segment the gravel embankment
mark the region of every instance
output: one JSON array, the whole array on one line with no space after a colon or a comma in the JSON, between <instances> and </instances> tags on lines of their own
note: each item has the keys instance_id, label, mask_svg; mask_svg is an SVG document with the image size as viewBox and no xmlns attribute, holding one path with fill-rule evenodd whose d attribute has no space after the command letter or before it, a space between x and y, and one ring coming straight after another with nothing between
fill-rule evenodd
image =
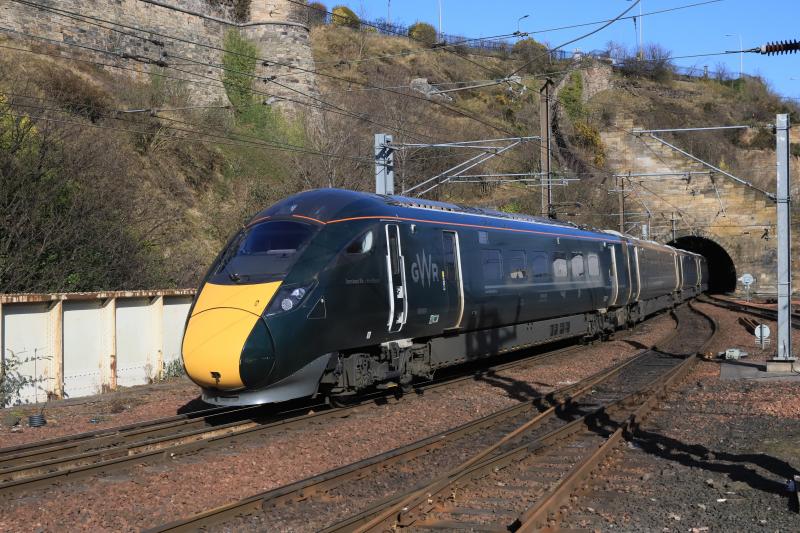
<instances>
[{"instance_id":1,"label":"gravel embankment","mask_svg":"<svg viewBox=\"0 0 800 533\"><path fill-rule=\"evenodd\" d=\"M38 428L27 427L27 416L40 412L41 406L16 406L0 410L0 448L8 447L51 438L115 427L158 418L171 416L186 409L197 409L198 388L187 379L183 378L166 383L133 387L112 393L84 398L53 402L45 407L44 412L48 425ZM19 418L19 423L15 428L10 425L11 420Z\"/></svg>"},{"instance_id":2,"label":"gravel embankment","mask_svg":"<svg viewBox=\"0 0 800 533\"><path fill-rule=\"evenodd\" d=\"M785 489L786 480L800 472L800 460L797 455L797 441L800 436L800 380L794 378L720 380L720 361L702 362L647 420L634 441L620 448L606 464L597 484L575 506L564 526L587 528L597 531L799 531L800 523L793 498ZM708 305L698 305L719 321L721 332L711 348L717 352L729 347L741 347L752 354L752 336L738 320L744 315ZM752 359L764 361L766 354L756 354ZM796 354L800 343L794 342Z\"/></svg>"},{"instance_id":3,"label":"gravel embankment","mask_svg":"<svg viewBox=\"0 0 800 533\"><path fill-rule=\"evenodd\" d=\"M313 426L286 430L232 446L216 448L151 466L142 465L89 480L78 480L18 497L5 503L0 510L0 530L33 529L47 531L112 529L117 530L138 530L238 500L244 497L360 460L418 440L485 415L514 403L574 382L638 353L641 347L664 337L675 325L667 314L653 319L624 340L608 342L585 348L571 358L558 357L520 369L502 372L470 382L456 389L445 388L417 397L406 397L400 402L359 407L345 417L323 420Z\"/></svg>"}]
</instances>

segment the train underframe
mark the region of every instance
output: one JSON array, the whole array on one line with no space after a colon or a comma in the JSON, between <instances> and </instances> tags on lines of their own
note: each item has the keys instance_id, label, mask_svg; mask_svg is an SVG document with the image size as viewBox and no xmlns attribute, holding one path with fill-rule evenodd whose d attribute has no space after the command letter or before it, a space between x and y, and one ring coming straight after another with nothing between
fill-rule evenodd
<instances>
[{"instance_id":1,"label":"train underframe","mask_svg":"<svg viewBox=\"0 0 800 533\"><path fill-rule=\"evenodd\" d=\"M699 291L693 288L610 310L602 310L525 323L440 336L428 339L410 339L387 342L371 350L351 353L332 354L320 381L318 393L341 399L351 396L371 387L380 388L409 385L415 378L431 379L436 370L519 350L579 337L590 340L609 335L622 328L629 327L660 311L666 310L695 297Z\"/></svg>"}]
</instances>

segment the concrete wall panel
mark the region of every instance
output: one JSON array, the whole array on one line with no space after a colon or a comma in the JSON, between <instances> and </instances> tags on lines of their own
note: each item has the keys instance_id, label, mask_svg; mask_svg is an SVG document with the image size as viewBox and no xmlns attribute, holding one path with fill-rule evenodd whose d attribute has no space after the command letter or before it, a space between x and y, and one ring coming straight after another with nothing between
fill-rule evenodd
<instances>
[{"instance_id":1,"label":"concrete wall panel","mask_svg":"<svg viewBox=\"0 0 800 533\"><path fill-rule=\"evenodd\" d=\"M25 375L35 380L35 384L22 389L20 393L20 401L27 403L44 401L48 398L46 392L51 384L49 382L49 361L53 356L50 335L50 305L46 303L32 303L34 304L3 305L3 345L3 356L6 361L13 357L20 362L19 370Z\"/></svg>"},{"instance_id":2,"label":"concrete wall panel","mask_svg":"<svg viewBox=\"0 0 800 533\"><path fill-rule=\"evenodd\" d=\"M102 323L103 315L103 301L93 301L65 302L63 309L63 325L64 393L67 398L96 394L102 391L102 373L101 364L105 357L104 350L105 346Z\"/></svg>"}]
</instances>

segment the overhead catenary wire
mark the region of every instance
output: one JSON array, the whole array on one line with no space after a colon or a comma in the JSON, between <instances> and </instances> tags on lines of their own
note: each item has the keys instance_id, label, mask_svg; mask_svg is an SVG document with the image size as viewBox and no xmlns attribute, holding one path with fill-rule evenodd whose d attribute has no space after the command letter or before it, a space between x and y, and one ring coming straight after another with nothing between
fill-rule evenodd
<instances>
[{"instance_id":1,"label":"overhead catenary wire","mask_svg":"<svg viewBox=\"0 0 800 533\"><path fill-rule=\"evenodd\" d=\"M92 47L87 47L76 43L61 41L17 31L9 28L0 27L0 31L5 31L31 38L38 39L60 45L75 46L82 48L88 49L93 52L105 54L124 59L136 61L140 59L136 57L126 57L119 53ZM508 130L488 122L456 108L444 105L439 102L431 101L424 97L411 94L401 93L393 91L388 91L403 96L408 97L425 102L440 105L457 114L482 123L498 131L508 134L513 133ZM366 120L396 132L396 130L393 126L375 122L362 116L345 110L340 110L338 114L347 113L354 118L361 120ZM215 78L177 68L164 63L163 68L167 68L214 81L218 81ZM281 99L301 105L310 105L309 103L290 99L285 97ZM269 96L275 96L274 94L253 90L254 93ZM431 138L430 136L422 134L411 134L414 136ZM200 46L205 46L221 50L217 47L213 47L200 43L196 43ZM371 85L353 81L353 83L359 83L363 85L370 86ZM306 96L311 96L299 91L297 91ZM159 36L170 37L159 33ZM214 66L205 63L204 66ZM508 158L507 153L502 156ZM343 78L335 78L350 81ZM332 110L332 112L337 112L337 110ZM328 109L321 108L325 111Z\"/></svg>"},{"instance_id":2,"label":"overhead catenary wire","mask_svg":"<svg viewBox=\"0 0 800 533\"><path fill-rule=\"evenodd\" d=\"M429 99L421 97L416 97L416 95L410 95L403 93L395 93L404 96L420 99L419 100L432 103L443 107L472 120L477 120L499 131L508 131L504 128L496 126L498 125L488 123L482 120L477 117L471 116L456 108L451 107L438 102L431 102ZM369 85L361 83L356 80L327 75L326 74L296 66L267 60L268 64L273 64L277 66L283 66L292 69L304 70L308 72L311 72L350 83L365 85L369 87ZM158 35L171 39L187 42L194 44L227 52L227 51L221 48L194 42L189 40L182 39L172 36L161 34ZM52 9L30 2L26 2L19 0L13 0L20 3L35 7L42 9ZM154 33L147 30L145 30L131 26L126 27L147 33ZM353 117L362 120L370 121L362 115ZM144 37L133 34L127 34L133 37L141 39L145 39ZM153 60L149 58L145 58L146 62L161 61L159 60ZM371 88L381 90L386 90L385 88L377 87L370 87ZM331 105L330 103L319 100L323 105ZM602 29L603 28L599 28L586 36L592 34ZM105 28L114 31L120 31L113 28ZM205 65L219 68L219 65ZM313 98L312 96L299 92L305 96ZM570 42L574 42L584 37L580 37ZM196 76L196 73L188 72L186 73ZM77 15L85 18L88 16L79 14ZM134 58L126 58L136 60L141 58L132 57ZM108 22L112 24L118 25L118 23ZM102 20L95 17L93 18L96 20ZM618 19L611 19L612 22ZM177 59L182 59L179 55ZM349 110L344 110L345 114ZM66 45L70 43L62 43ZM175 68L169 66L167 68ZM308 103L304 103L304 105L308 105ZM65 11L63 10L55 10L58 11ZM149 40L152 42L152 39L146 39ZM563 46L570 43L565 43Z\"/></svg>"},{"instance_id":3,"label":"overhead catenary wire","mask_svg":"<svg viewBox=\"0 0 800 533\"><path fill-rule=\"evenodd\" d=\"M222 48L157 32L146 30L133 26L121 24L92 17L74 12L69 12L65 10L55 9L32 2L24 0L12 0L18 3L45 10L61 14L75 20L75 16L97 20L113 25L117 25L138 31L207 48L225 52L230 52ZM388 92L402 96L412 98L438 106L464 117L481 123L495 130L508 134L514 134L506 128L491 123L464 111L436 100L432 100L425 97L415 95L386 89L381 89ZM317 74L349 83L375 88L378 88L366 83L331 75L308 69L244 54L232 52L240 56L267 62L267 63ZM611 19L601 27L561 45L555 48L562 47L582 39L600 31L615 21L619 19L619 16L614 19ZM115 31L121 33L140 39L144 39L143 37L118 30L114 28L110 28L94 23L96 25L111 31ZM636 0L634 4L620 16L628 12L640 0ZM308 97L312 96L296 91ZM301 5L306 6L297 2L292 2ZM332 15L332 12L325 12ZM271 80L274 84L276 80ZM549 147L546 149L553 151ZM153 39L145 39L151 41ZM462 56L454 54L458 57ZM194 73L187 73L194 75Z\"/></svg>"},{"instance_id":4,"label":"overhead catenary wire","mask_svg":"<svg viewBox=\"0 0 800 533\"><path fill-rule=\"evenodd\" d=\"M609 20L601 26L587 33L575 38L569 40L555 47L548 50L548 54L559 49L579 41L597 33L601 31L619 20L636 6L642 0L633 0L630 6L615 18ZM510 73L505 77L510 77L520 72L537 60L543 57L541 54L533 58L523 65Z\"/></svg>"},{"instance_id":5,"label":"overhead catenary wire","mask_svg":"<svg viewBox=\"0 0 800 533\"><path fill-rule=\"evenodd\" d=\"M265 149L298 153L309 155L355 161L372 165L374 161L369 159L312 150L301 146L273 141L268 141L244 134L227 132L240 138L172 126L160 125L161 129L193 134L210 138L206 139L179 137L172 137L172 140L185 140L214 143L220 140L219 144L228 144L240 146L257 146ZM151 135L152 131L124 128L116 128L99 124L71 121L49 117L25 115L18 115L0 111L1 113L18 118L26 117L41 120L71 124L93 128L105 129L124 132ZM69 115L74 117L85 118L84 115L57 108L13 102L6 105L45 111L50 111ZM100 114L100 117L132 124L142 124L139 122L133 121L107 114ZM25 96L29 98L36 99L36 97ZM185 122L189 125L197 125Z\"/></svg>"},{"instance_id":6,"label":"overhead catenary wire","mask_svg":"<svg viewBox=\"0 0 800 533\"><path fill-rule=\"evenodd\" d=\"M308 69L236 52L227 50L223 48L136 27L103 20L78 13L54 8L23 0L11 0L18 3L39 9L49 11L74 20L80 20L76 17L92 19L169 39L236 55L298 70L368 87L375 87L366 83L318 72ZM479 122L498 131L510 132L475 116L453 107L417 95L392 91L387 91L394 94L441 106L459 115ZM123 59L144 60L137 57L126 57L122 54L92 47L88 47L69 42L59 41L29 34L0 26L0 30L44 40L58 44L75 45L99 53L109 54ZM110 28L89 20L84 20L84 22L112 31L132 37L152 42L152 39L133 34L114 28ZM199 76L214 80L213 78L181 70L160 61L162 66L192 75ZM392 126L372 121L370 122L393 131L397 131ZM354 118L370 121L362 116L353 113ZM294 89L298 93L310 98L315 97ZM275 80L268 80L281 86L286 87ZM317 98L317 100L337 108L335 105L324 102ZM213 68L219 68L219 66L204 64ZM420 137L431 137L421 134L414 134ZM247 74L253 77L268 79L263 77ZM351 111L338 108L341 111L352 113Z\"/></svg>"},{"instance_id":7,"label":"overhead catenary wire","mask_svg":"<svg viewBox=\"0 0 800 533\"><path fill-rule=\"evenodd\" d=\"M352 60L342 60L323 63L323 65L331 65L356 64L371 61L437 51L442 49L459 47L469 43L491 41L497 41L510 37L527 37L531 35L547 33L607 23L614 19L601 20L530 31L475 38L467 38L449 43L441 44L431 47L424 42L415 40L426 46L419 50L405 51L401 53L380 55ZM708 0L702 2L698 2L644 13L640 15L634 15L618 18L622 20L657 15L710 4L719 3L726 0ZM403 33L388 30L384 27L361 21L359 24L415 41L412 37ZM328 14L333 15L330 11L320 9L314 6L305 5L304 7ZM295 5L302 6L302 2L292 1Z\"/></svg>"}]
</instances>

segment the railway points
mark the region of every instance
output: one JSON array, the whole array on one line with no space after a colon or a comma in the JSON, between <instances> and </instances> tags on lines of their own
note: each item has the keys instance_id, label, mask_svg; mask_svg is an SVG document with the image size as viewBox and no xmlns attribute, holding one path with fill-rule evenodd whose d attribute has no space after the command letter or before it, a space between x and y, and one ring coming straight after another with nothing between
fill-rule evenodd
<instances>
[{"instance_id":1,"label":"railway points","mask_svg":"<svg viewBox=\"0 0 800 533\"><path fill-rule=\"evenodd\" d=\"M479 465L494 464L490 459L506 459L511 451L538 449L534 444L555 446L561 434L572 434L578 426L592 427L623 396L630 402L654 376L668 375L675 379L686 371L693 360L693 350L700 350L713 333L713 322L707 321L706 334L698 333L695 346L687 345L680 336L692 319L687 309L681 309L678 326L674 332L658 342L658 348L645 349L636 357L531 403L523 403L410 445L336 470L177 522L156 528L152 531L187 531L219 524L236 529L260 529L268 526L286 530L305 529L332 531L351 531L366 526L371 518L398 508L405 508L410 495L423 495L422 500L429 501L432 493L430 482L424 480L435 472L447 472L447 467L473 472ZM342 514L376 500L377 504L350 517L341 518ZM456 476L451 470L439 479L450 481ZM412 488L411 492L391 493L399 487ZM450 485L438 488L450 495ZM390 516L388 527L397 525ZM645 402L632 402L639 407Z\"/></svg>"},{"instance_id":2,"label":"railway points","mask_svg":"<svg viewBox=\"0 0 800 533\"><path fill-rule=\"evenodd\" d=\"M186 414L146 421L125 426L66 436L0 449L0 497L8 497L18 493L44 487L65 479L71 480L127 468L137 464L163 462L204 449L229 444L235 440L261 438L264 434L285 430L291 427L313 424L322 419L344 417L357 408L402 398L401 390L396 389L366 394L344 406L336 407L324 401L313 400L289 402L277 411L260 405L233 408L213 407ZM565 359L586 348L580 345L568 345L560 348L510 355L506 361L491 365L467 364L434 380L414 384L406 401L413 401L418 396L441 389L457 387L481 376L545 363L554 359ZM620 332L617 337L625 338L627 332Z\"/></svg>"}]
</instances>

